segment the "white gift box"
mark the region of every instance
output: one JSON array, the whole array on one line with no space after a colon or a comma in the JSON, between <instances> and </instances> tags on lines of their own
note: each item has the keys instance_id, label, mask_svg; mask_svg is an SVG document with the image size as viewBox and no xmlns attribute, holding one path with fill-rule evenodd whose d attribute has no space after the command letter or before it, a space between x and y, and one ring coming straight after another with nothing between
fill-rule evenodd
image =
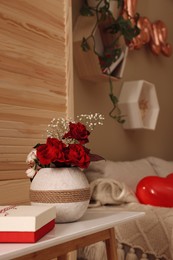
<instances>
[{"instance_id":1,"label":"white gift box","mask_svg":"<svg viewBox=\"0 0 173 260\"><path fill-rule=\"evenodd\" d=\"M0 242L21 242L25 243L30 242L35 242L38 240L48 232L55 226L56 208L53 206L37 206L23 205L21 206L0 206Z\"/></svg>"}]
</instances>

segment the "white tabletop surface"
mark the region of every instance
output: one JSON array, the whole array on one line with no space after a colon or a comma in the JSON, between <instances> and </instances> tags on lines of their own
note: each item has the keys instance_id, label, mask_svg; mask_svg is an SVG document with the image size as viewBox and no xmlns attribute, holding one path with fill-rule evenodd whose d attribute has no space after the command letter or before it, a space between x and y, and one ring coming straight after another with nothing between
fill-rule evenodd
<instances>
[{"instance_id":1,"label":"white tabletop surface","mask_svg":"<svg viewBox=\"0 0 173 260\"><path fill-rule=\"evenodd\" d=\"M48 233L37 242L35 243L0 243L0 259L7 260L17 257L43 249L69 241L74 239L101 231L114 226L118 224L144 215L146 213L140 212L134 212L124 211L117 209L112 210L100 211L88 210L82 218L76 222L63 224L56 224L54 229Z\"/></svg>"}]
</instances>

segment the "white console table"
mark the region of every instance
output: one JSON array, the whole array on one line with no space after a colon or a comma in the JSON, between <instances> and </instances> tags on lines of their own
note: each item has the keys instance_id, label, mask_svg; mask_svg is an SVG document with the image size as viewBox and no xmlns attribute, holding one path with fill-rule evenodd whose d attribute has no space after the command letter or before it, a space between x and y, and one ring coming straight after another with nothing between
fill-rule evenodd
<instances>
[{"instance_id":1,"label":"white console table","mask_svg":"<svg viewBox=\"0 0 173 260\"><path fill-rule=\"evenodd\" d=\"M67 260L67 254L71 251L73 251L85 246L95 243L99 241L105 241L106 245L107 252L107 256L108 260L117 260L116 243L114 231L114 226L120 223L136 218L143 216L145 214L142 212L132 212L117 210L105 212L95 212L88 210L84 216L78 221L73 223L61 224L56 224L55 228L47 234L36 243L30 243L25 244L19 243L0 243L0 260L8 260L12 259L25 260L32 260L30 259L39 260L46 260L56 258L59 260Z\"/></svg>"}]
</instances>

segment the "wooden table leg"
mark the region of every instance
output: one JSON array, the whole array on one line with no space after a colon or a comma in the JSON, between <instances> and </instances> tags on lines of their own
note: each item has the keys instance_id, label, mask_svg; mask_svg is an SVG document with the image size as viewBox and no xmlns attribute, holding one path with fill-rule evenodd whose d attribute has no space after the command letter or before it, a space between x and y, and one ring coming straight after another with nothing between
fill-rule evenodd
<instances>
[{"instance_id":1,"label":"wooden table leg","mask_svg":"<svg viewBox=\"0 0 173 260\"><path fill-rule=\"evenodd\" d=\"M72 251L67 254L66 254L62 256L57 257L56 260L77 260L77 251L75 250L76 251Z\"/></svg>"},{"instance_id":2,"label":"wooden table leg","mask_svg":"<svg viewBox=\"0 0 173 260\"><path fill-rule=\"evenodd\" d=\"M107 254L107 259L110 260L118 260L117 251L117 243L115 237L115 232L114 228L110 228L112 229L109 229L110 236L108 240L107 238L105 241Z\"/></svg>"},{"instance_id":3,"label":"wooden table leg","mask_svg":"<svg viewBox=\"0 0 173 260\"><path fill-rule=\"evenodd\" d=\"M55 245L51 247L47 248L34 252L15 258L17 260L32 260L30 259L41 260L39 259L46 260L50 259L57 260L74 260L76 257L76 253L75 251L86 246L96 243L100 241L105 241L107 254L107 260L118 260L117 255L117 244L116 242L114 228L110 228L105 230L101 231L81 237L75 239L70 241L65 242L61 244ZM71 253L73 252L74 249L74 256L72 257ZM59 254L63 254L60 257Z\"/></svg>"}]
</instances>

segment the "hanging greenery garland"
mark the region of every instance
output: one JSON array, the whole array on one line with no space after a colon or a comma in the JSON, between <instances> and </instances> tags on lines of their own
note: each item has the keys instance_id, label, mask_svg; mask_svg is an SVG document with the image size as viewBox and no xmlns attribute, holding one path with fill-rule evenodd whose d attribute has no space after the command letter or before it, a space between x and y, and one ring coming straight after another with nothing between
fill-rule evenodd
<instances>
[{"instance_id":1,"label":"hanging greenery garland","mask_svg":"<svg viewBox=\"0 0 173 260\"><path fill-rule=\"evenodd\" d=\"M103 72L106 68L108 72L110 67L119 58L122 52L122 48L119 44L120 37L123 37L126 45L128 45L132 40L135 37L140 33L140 29L137 26L137 22L139 18L139 14L135 13L134 17L131 17L127 10L124 9L124 0L115 0L113 1L117 1L117 11L118 13L117 18L114 17L110 9L110 3L112 0L95 0L95 5L90 5L88 0L84 0L83 4L80 10L80 14L84 16L95 16L96 18L92 28L91 32L87 37L83 37L81 44L83 51L90 51L90 46L88 41L92 39L93 41L93 52L97 55L100 62L100 66ZM109 96L113 105L113 107L109 113L110 117L114 119L119 123L124 123L125 120L118 106L118 97L114 95L113 90L113 84L111 78L111 74L109 73L110 92ZM100 30L108 39L106 46L104 46L104 51L102 55L101 55L96 51L95 36L94 32L98 27ZM133 20L133 23L130 21ZM111 37L108 36L111 35Z\"/></svg>"}]
</instances>

